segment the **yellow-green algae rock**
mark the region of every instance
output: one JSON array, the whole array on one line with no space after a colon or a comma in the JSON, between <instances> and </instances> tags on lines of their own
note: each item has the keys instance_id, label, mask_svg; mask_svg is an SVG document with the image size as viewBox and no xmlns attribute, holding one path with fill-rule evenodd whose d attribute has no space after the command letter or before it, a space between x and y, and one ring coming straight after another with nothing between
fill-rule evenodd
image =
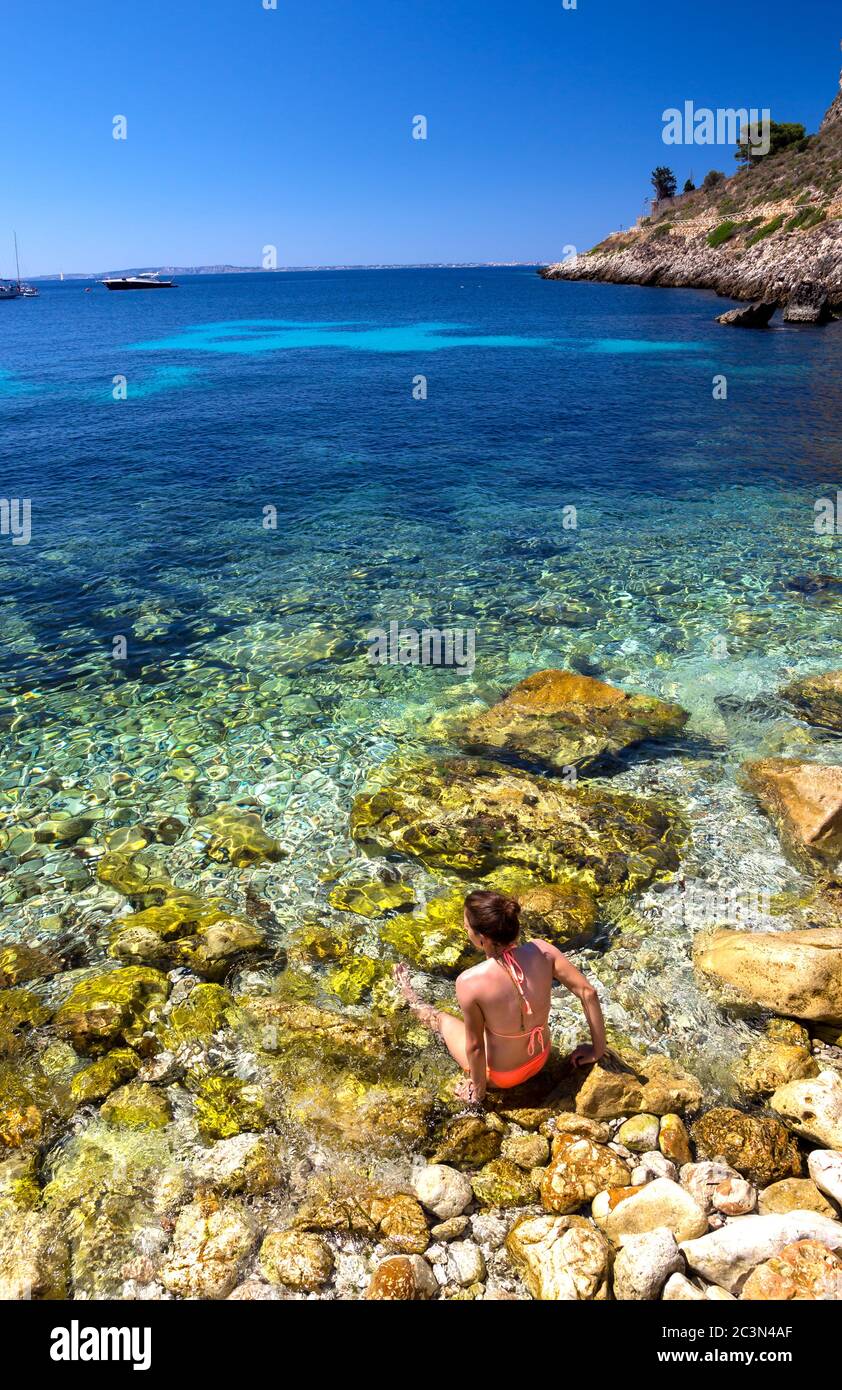
<instances>
[{"instance_id":1,"label":"yellow-green algae rock","mask_svg":"<svg viewBox=\"0 0 842 1390\"><path fill-rule=\"evenodd\" d=\"M470 720L460 740L467 749L506 756L559 771L572 767L585 768L605 756L615 754L645 740L677 736L689 717L681 707L647 695L630 695L601 681L573 672L550 669L539 671L519 683L497 704Z\"/></svg>"},{"instance_id":2,"label":"yellow-green algae rock","mask_svg":"<svg viewBox=\"0 0 842 1390\"><path fill-rule=\"evenodd\" d=\"M215 1142L193 1162L193 1173L203 1185L228 1194L243 1193L259 1195L281 1187L286 1175L283 1139L272 1135L243 1133Z\"/></svg>"},{"instance_id":3,"label":"yellow-green algae rock","mask_svg":"<svg viewBox=\"0 0 842 1390\"><path fill-rule=\"evenodd\" d=\"M170 1006L154 1029L165 1049L176 1052L180 1046L209 1042L214 1035L225 1027L234 1025L238 1018L238 1012L230 992L220 984L204 983L195 985L188 995Z\"/></svg>"},{"instance_id":4,"label":"yellow-green algae rock","mask_svg":"<svg viewBox=\"0 0 842 1390\"><path fill-rule=\"evenodd\" d=\"M151 1017L166 1001L170 986L166 976L152 968L130 966L98 975L77 985L55 1014L54 1024L59 1034L71 1042L78 1052L93 1055L101 1054L120 1039L130 1045L138 1042L145 1029L155 1020Z\"/></svg>"},{"instance_id":5,"label":"yellow-green algae rock","mask_svg":"<svg viewBox=\"0 0 842 1390\"><path fill-rule=\"evenodd\" d=\"M437 971L450 975L456 974L478 959L477 953L471 945L463 924L465 893L458 889L448 894L431 899L421 913L408 916L402 914L392 919L381 928L381 938L401 956L427 972Z\"/></svg>"},{"instance_id":6,"label":"yellow-green algae rock","mask_svg":"<svg viewBox=\"0 0 842 1390\"><path fill-rule=\"evenodd\" d=\"M0 1160L0 1222L4 1213L11 1209L30 1210L37 1206L41 1195L37 1175L37 1165L35 1153L15 1153L10 1156Z\"/></svg>"},{"instance_id":7,"label":"yellow-green algae rock","mask_svg":"<svg viewBox=\"0 0 842 1390\"><path fill-rule=\"evenodd\" d=\"M34 1210L7 1211L0 1223L0 1301L63 1300L68 1296L69 1274L69 1253L67 1241L44 1213Z\"/></svg>"},{"instance_id":8,"label":"yellow-green algae rock","mask_svg":"<svg viewBox=\"0 0 842 1390\"><path fill-rule=\"evenodd\" d=\"M246 1132L260 1133L280 1118L279 1105L266 1086L230 1077L207 1076L195 1079L189 1077L190 1087L194 1091L196 1117L200 1134L207 1139L224 1139Z\"/></svg>"},{"instance_id":9,"label":"yellow-green algae rock","mask_svg":"<svg viewBox=\"0 0 842 1390\"><path fill-rule=\"evenodd\" d=\"M75 1074L70 1081L70 1095L78 1105L103 1100L119 1086L132 1079L140 1068L140 1058L129 1048L114 1048L104 1056Z\"/></svg>"},{"instance_id":10,"label":"yellow-green algae rock","mask_svg":"<svg viewBox=\"0 0 842 1390\"><path fill-rule=\"evenodd\" d=\"M13 943L4 946L0 945L0 990L32 981L46 978L56 973L60 968L60 963L45 951L20 943Z\"/></svg>"},{"instance_id":11,"label":"yellow-green algae rock","mask_svg":"<svg viewBox=\"0 0 842 1390\"><path fill-rule=\"evenodd\" d=\"M144 1130L165 1128L172 1118L171 1106L165 1092L150 1084L133 1081L116 1089L102 1105L100 1115L107 1123L122 1128Z\"/></svg>"},{"instance_id":12,"label":"yellow-green algae rock","mask_svg":"<svg viewBox=\"0 0 842 1390\"><path fill-rule=\"evenodd\" d=\"M505 866L515 866L547 883L576 878L594 891L634 891L677 868L680 827L671 810L659 803L590 786L571 787L520 771L469 759L450 759L429 764L398 760L380 773L377 785L355 798L350 827L355 841L368 851L413 855L432 868L477 878Z\"/></svg>"},{"instance_id":13,"label":"yellow-green algae rock","mask_svg":"<svg viewBox=\"0 0 842 1390\"><path fill-rule=\"evenodd\" d=\"M385 973L383 963L362 955L349 958L345 963L329 973L325 982L326 989L337 996L346 1005L356 1005L371 990L373 986Z\"/></svg>"},{"instance_id":14,"label":"yellow-green algae rock","mask_svg":"<svg viewBox=\"0 0 842 1390\"><path fill-rule=\"evenodd\" d=\"M262 947L266 939L263 930L247 919L233 913L219 900L204 902L194 894L180 890L170 895L164 903L117 919L112 925L112 941L108 954L127 963L143 963L155 965L183 965L206 977L217 978L224 974L233 958L242 953Z\"/></svg>"},{"instance_id":15,"label":"yellow-green algae rock","mask_svg":"<svg viewBox=\"0 0 842 1390\"><path fill-rule=\"evenodd\" d=\"M275 995L241 997L238 1003L247 1021L255 1031L256 1038L264 1051L313 1055L329 1059L370 1061L382 1066L391 1035L388 1025L381 1019L352 1017L336 1010L321 1008L303 1001L285 999Z\"/></svg>"},{"instance_id":16,"label":"yellow-green algae rock","mask_svg":"<svg viewBox=\"0 0 842 1390\"><path fill-rule=\"evenodd\" d=\"M174 1295L185 1298L222 1299L230 1293L237 1282L240 1270L255 1245L257 1233L253 1219L246 1207L236 1200L221 1201L213 1192L199 1192L192 1203L182 1209L176 1221L172 1244L160 1274L164 1285Z\"/></svg>"},{"instance_id":17,"label":"yellow-green algae rock","mask_svg":"<svg viewBox=\"0 0 842 1390\"><path fill-rule=\"evenodd\" d=\"M240 811L229 807L223 807L212 813L197 820L191 828L191 836L204 842L207 857L216 862L230 862L233 867L240 868L250 867L262 862L275 862L282 858L286 853L280 844L264 831L257 815Z\"/></svg>"},{"instance_id":18,"label":"yellow-green algae rock","mask_svg":"<svg viewBox=\"0 0 842 1390\"><path fill-rule=\"evenodd\" d=\"M368 1082L348 1072L301 1084L291 1091L288 1097L289 1111L306 1129L349 1149L376 1152L384 1155L404 1153L407 1148L418 1148L429 1138L434 1108L434 1096L417 1085L408 1086L395 1082Z\"/></svg>"},{"instance_id":19,"label":"yellow-green algae rock","mask_svg":"<svg viewBox=\"0 0 842 1390\"><path fill-rule=\"evenodd\" d=\"M288 945L288 957L290 961L323 963L341 960L353 950L353 943L357 933L345 927L339 930L317 922L305 924L292 933Z\"/></svg>"},{"instance_id":20,"label":"yellow-green algae rock","mask_svg":"<svg viewBox=\"0 0 842 1390\"><path fill-rule=\"evenodd\" d=\"M16 1057L7 1061L0 1060L0 1148L17 1149L30 1149L53 1138L59 1126L69 1115L71 1108L66 1088L52 1078L46 1075L36 1059L29 1057Z\"/></svg>"},{"instance_id":21,"label":"yellow-green algae rock","mask_svg":"<svg viewBox=\"0 0 842 1390\"><path fill-rule=\"evenodd\" d=\"M141 854L131 854L120 851L108 851L97 863L97 879L129 899L141 901L145 906L162 902L175 888L168 876L162 871L156 859Z\"/></svg>"},{"instance_id":22,"label":"yellow-green algae rock","mask_svg":"<svg viewBox=\"0 0 842 1390\"><path fill-rule=\"evenodd\" d=\"M509 1159L500 1157L493 1160L483 1166L471 1179L475 1199L484 1207L516 1207L536 1202L538 1195L537 1186L531 1175Z\"/></svg>"},{"instance_id":23,"label":"yellow-green algae rock","mask_svg":"<svg viewBox=\"0 0 842 1390\"><path fill-rule=\"evenodd\" d=\"M328 901L334 909L351 912L370 918L379 917L413 904L415 894L410 886L400 882L387 884L377 880L370 880L360 883L338 885L331 890Z\"/></svg>"},{"instance_id":24,"label":"yellow-green algae rock","mask_svg":"<svg viewBox=\"0 0 842 1390\"><path fill-rule=\"evenodd\" d=\"M32 993L23 989L7 989L0 991L0 1057L12 1056L21 1051L27 1033L47 1021L51 1011Z\"/></svg>"}]
</instances>

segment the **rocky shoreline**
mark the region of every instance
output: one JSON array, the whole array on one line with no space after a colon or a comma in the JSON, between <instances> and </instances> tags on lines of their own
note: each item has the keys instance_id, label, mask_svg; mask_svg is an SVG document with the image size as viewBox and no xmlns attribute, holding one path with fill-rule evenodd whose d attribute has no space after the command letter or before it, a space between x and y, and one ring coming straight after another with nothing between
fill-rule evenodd
<instances>
[{"instance_id":1,"label":"rocky shoreline","mask_svg":"<svg viewBox=\"0 0 842 1390\"><path fill-rule=\"evenodd\" d=\"M43 1298L704 1300L828 1299L842 1296L842 919L835 879L842 861L842 768L794 758L759 759L745 767L745 785L815 889L774 932L717 929L695 940L695 969L723 1012L755 1020L750 1042L715 1098L685 1060L636 1049L615 1033L606 1059L571 1076L557 1051L543 1074L511 1092L491 1093L484 1115L462 1113L452 1062L405 1009L390 974L399 959L444 989L467 960L460 901L471 882L506 888L521 898L525 928L570 948L591 939L605 910L677 875L686 829L681 808L666 800L614 791L604 773L611 761L681 737L687 713L678 706L573 673L547 669L527 678L487 710L449 715L448 732L458 757L392 760L355 799L350 829L376 873L338 878L329 889L330 918L301 922L278 951L268 904L250 887L262 865L281 862L287 851L254 814L223 806L186 822L169 815L99 831L96 818L46 809L4 837L3 852L24 853L28 844L68 844L95 868L100 903L110 905L105 961L85 965L70 937L57 934L52 949L3 934L0 960L0 1298ZM807 724L842 732L842 672L792 681L780 695ZM242 897L214 896L178 883L188 851L237 875ZM440 891L421 907L405 869L415 861L440 877Z\"/></svg>"},{"instance_id":2,"label":"rocky shoreline","mask_svg":"<svg viewBox=\"0 0 842 1390\"><path fill-rule=\"evenodd\" d=\"M706 190L702 188L671 201L677 206L656 210L629 230L612 234L591 250L538 270L542 278L711 290L737 300L760 300L788 308L785 317L798 322L823 322L842 305L842 84L818 131L803 150L786 150Z\"/></svg>"}]
</instances>

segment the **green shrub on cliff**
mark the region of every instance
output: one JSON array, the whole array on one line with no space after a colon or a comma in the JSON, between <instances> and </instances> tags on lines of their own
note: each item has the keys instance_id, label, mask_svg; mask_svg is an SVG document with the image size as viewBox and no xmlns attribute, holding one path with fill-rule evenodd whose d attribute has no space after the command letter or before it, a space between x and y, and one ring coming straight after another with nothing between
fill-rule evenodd
<instances>
[{"instance_id":1,"label":"green shrub on cliff","mask_svg":"<svg viewBox=\"0 0 842 1390\"><path fill-rule=\"evenodd\" d=\"M799 230L807 230L819 224L826 219L827 213L826 209L810 206L804 208L793 216L786 224L786 231Z\"/></svg>"},{"instance_id":2,"label":"green shrub on cliff","mask_svg":"<svg viewBox=\"0 0 842 1390\"><path fill-rule=\"evenodd\" d=\"M739 224L727 218L708 234L707 241L710 247L715 248L723 244L731 238L738 228Z\"/></svg>"},{"instance_id":3,"label":"green shrub on cliff","mask_svg":"<svg viewBox=\"0 0 842 1390\"><path fill-rule=\"evenodd\" d=\"M780 229L786 219L786 213L781 213L760 227L753 235L748 238L746 245L750 247L754 245Z\"/></svg>"}]
</instances>

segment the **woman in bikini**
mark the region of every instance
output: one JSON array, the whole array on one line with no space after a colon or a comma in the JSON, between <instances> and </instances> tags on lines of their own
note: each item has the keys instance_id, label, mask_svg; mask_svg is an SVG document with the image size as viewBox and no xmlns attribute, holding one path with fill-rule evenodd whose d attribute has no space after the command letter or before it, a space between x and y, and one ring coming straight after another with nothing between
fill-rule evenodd
<instances>
[{"instance_id":1,"label":"woman in bikini","mask_svg":"<svg viewBox=\"0 0 842 1390\"><path fill-rule=\"evenodd\" d=\"M489 891L474 891L465 898L464 924L469 940L486 959L463 972L456 981L456 995L462 1011L462 1020L422 1002L411 988L407 966L396 966L395 976L412 1010L425 1025L441 1036L451 1055L467 1075L457 1094L474 1104L482 1104L488 1086L505 1089L521 1084L544 1068L552 1049L548 1026L552 984L556 979L581 1001L591 1033L592 1044L577 1047L569 1059L574 1067L598 1061L605 1053L604 1021L595 989L552 943L538 939L518 943L520 906L514 899Z\"/></svg>"}]
</instances>

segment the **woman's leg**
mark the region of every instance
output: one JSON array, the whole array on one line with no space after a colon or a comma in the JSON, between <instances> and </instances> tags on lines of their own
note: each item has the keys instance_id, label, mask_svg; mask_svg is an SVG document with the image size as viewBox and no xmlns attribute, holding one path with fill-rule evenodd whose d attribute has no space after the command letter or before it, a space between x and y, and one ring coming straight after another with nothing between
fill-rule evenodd
<instances>
[{"instance_id":1,"label":"woman's leg","mask_svg":"<svg viewBox=\"0 0 842 1390\"><path fill-rule=\"evenodd\" d=\"M434 1032L440 1035L451 1055L463 1071L469 1072L465 1041L465 1027L463 1021L422 1001L411 986L408 968L404 965L397 965L394 970L395 979L411 1010L420 1021Z\"/></svg>"}]
</instances>

